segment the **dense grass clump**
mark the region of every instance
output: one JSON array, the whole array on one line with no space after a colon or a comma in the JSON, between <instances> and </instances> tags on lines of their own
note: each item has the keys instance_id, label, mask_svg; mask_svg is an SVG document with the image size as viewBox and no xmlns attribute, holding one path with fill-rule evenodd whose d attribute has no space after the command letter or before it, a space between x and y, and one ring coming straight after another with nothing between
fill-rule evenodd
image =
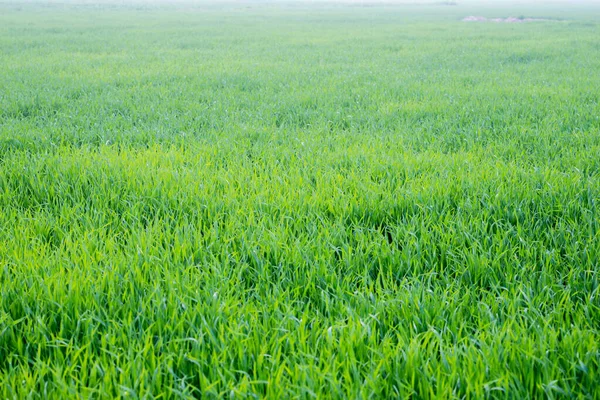
<instances>
[{"instance_id":1,"label":"dense grass clump","mask_svg":"<svg viewBox=\"0 0 600 400\"><path fill-rule=\"evenodd\" d=\"M257 3L121 4L0 2L0 398L191 398L195 397L342 398L598 398L600 391L600 73L600 8L589 4L502 9L469 5L445 5ZM537 17L552 20L525 24L462 23L464 15Z\"/></svg>"}]
</instances>

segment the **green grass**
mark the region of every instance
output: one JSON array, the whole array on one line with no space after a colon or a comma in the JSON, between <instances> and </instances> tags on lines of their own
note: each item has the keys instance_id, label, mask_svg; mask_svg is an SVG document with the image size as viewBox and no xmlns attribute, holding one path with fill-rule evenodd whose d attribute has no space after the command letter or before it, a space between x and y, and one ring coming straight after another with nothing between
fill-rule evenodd
<instances>
[{"instance_id":1,"label":"green grass","mask_svg":"<svg viewBox=\"0 0 600 400\"><path fill-rule=\"evenodd\" d=\"M0 398L397 398L600 398L600 6L591 4L510 6L494 4L352 6L336 3L83 3L18 3L0 2ZM541 17L557 21L525 24L462 23L464 15Z\"/></svg>"}]
</instances>

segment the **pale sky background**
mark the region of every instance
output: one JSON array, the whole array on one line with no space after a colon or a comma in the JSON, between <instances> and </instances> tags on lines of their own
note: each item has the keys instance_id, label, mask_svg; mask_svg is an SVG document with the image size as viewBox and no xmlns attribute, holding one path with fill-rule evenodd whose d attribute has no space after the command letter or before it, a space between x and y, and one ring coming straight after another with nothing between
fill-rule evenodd
<instances>
[{"instance_id":1,"label":"pale sky background","mask_svg":"<svg viewBox=\"0 0 600 400\"><path fill-rule=\"evenodd\" d=\"M562 4L566 5L587 4L593 4L600 5L600 0L2 0L0 2L9 3L114 3L171 3L175 4L186 3L198 4L207 3L337 3L360 4L437 4L449 2L456 3L459 5L522 5L527 4L546 5L553 5Z\"/></svg>"}]
</instances>

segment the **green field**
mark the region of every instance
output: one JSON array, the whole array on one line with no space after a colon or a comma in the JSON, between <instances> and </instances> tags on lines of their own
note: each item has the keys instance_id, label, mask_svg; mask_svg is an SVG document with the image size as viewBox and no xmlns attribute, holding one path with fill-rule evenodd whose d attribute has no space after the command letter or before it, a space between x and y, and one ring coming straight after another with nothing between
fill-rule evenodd
<instances>
[{"instance_id":1,"label":"green field","mask_svg":"<svg viewBox=\"0 0 600 400\"><path fill-rule=\"evenodd\" d=\"M600 399L600 4L584 3L437 3L429 4L249 1L180 3L0 2L0 399L134 398L561 398ZM525 23L462 23L467 15L538 17L549 21Z\"/></svg>"}]
</instances>

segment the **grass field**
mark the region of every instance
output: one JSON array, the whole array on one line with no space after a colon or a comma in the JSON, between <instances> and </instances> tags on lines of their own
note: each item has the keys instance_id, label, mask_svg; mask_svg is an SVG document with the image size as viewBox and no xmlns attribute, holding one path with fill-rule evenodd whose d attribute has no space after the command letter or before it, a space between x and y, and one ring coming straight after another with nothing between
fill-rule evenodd
<instances>
[{"instance_id":1,"label":"grass field","mask_svg":"<svg viewBox=\"0 0 600 400\"><path fill-rule=\"evenodd\" d=\"M276 2L175 3L1 2L0 7L0 398L397 398L600 398L600 5L573 3L520 6L506 3L372 4ZM552 21L517 24L460 22L467 15L538 17Z\"/></svg>"}]
</instances>

